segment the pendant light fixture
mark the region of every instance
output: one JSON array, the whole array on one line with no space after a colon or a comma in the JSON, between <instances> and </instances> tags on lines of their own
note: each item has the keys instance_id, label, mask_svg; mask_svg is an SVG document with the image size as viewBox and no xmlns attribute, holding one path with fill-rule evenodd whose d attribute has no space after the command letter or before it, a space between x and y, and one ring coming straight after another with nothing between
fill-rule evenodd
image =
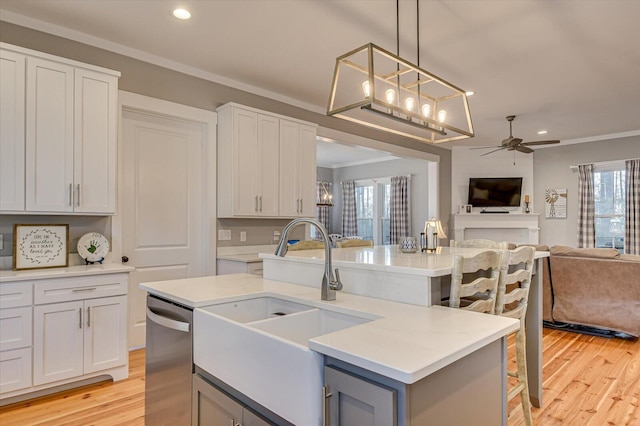
<instances>
[{"instance_id":1,"label":"pendant light fixture","mask_svg":"<svg viewBox=\"0 0 640 426\"><path fill-rule=\"evenodd\" d=\"M416 0L417 42L417 66L399 56L399 0L396 0L397 54L392 53L372 43L368 43L337 58L327 110L327 114L381 130L397 134L428 143L436 143L452 141L474 137L474 132L467 97L467 92L420 67L419 50L419 0Z\"/></svg>"}]
</instances>

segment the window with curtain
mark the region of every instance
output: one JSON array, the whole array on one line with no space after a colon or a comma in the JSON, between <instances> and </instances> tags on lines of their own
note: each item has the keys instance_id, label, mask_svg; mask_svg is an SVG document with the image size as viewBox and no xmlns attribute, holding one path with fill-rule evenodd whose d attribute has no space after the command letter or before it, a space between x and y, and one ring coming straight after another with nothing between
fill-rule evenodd
<instances>
[{"instance_id":1,"label":"window with curtain","mask_svg":"<svg viewBox=\"0 0 640 426\"><path fill-rule=\"evenodd\" d=\"M373 240L375 245L386 244L390 244L390 212L389 207L390 195L390 179L381 179L357 181L355 190L356 204L356 212L358 228L358 234L366 240Z\"/></svg>"},{"instance_id":2,"label":"window with curtain","mask_svg":"<svg viewBox=\"0 0 640 426\"><path fill-rule=\"evenodd\" d=\"M604 247L615 248L624 253L626 194L626 176L624 162L620 162L606 167L595 166L593 177L594 182L595 224L596 247Z\"/></svg>"}]
</instances>

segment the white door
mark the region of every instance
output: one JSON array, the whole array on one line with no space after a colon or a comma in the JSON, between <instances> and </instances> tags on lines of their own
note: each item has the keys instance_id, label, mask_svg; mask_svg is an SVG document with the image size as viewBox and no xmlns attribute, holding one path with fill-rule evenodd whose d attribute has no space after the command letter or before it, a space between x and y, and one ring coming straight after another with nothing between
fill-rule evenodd
<instances>
[{"instance_id":1,"label":"white door","mask_svg":"<svg viewBox=\"0 0 640 426\"><path fill-rule=\"evenodd\" d=\"M145 343L146 293L138 288L139 283L201 276L207 274L215 274L215 239L211 239L208 232L215 233L215 177L215 113L195 109L167 102L121 92L122 116L122 132L120 141L122 181L120 186L122 221L122 256L128 258L128 264L136 269L129 275L129 347L140 347Z\"/></svg>"}]
</instances>

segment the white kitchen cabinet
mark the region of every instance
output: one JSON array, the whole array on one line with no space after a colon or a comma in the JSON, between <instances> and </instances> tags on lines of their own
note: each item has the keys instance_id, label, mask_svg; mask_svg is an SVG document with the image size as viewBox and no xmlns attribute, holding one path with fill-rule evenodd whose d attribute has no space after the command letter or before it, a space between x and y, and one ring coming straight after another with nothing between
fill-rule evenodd
<instances>
[{"instance_id":1,"label":"white kitchen cabinet","mask_svg":"<svg viewBox=\"0 0 640 426\"><path fill-rule=\"evenodd\" d=\"M315 146L316 126L312 124L232 103L221 106L218 110L218 217L284 217L315 216L315 170L316 150Z\"/></svg>"},{"instance_id":2,"label":"white kitchen cabinet","mask_svg":"<svg viewBox=\"0 0 640 426\"><path fill-rule=\"evenodd\" d=\"M315 217L316 213L316 127L289 121L280 120L280 198L279 208L280 216L287 217Z\"/></svg>"},{"instance_id":3,"label":"white kitchen cabinet","mask_svg":"<svg viewBox=\"0 0 640 426\"><path fill-rule=\"evenodd\" d=\"M249 217L275 217L278 213L278 174L277 170L278 152L278 118L234 107L219 111L218 122L220 137L218 156L218 217L244 216Z\"/></svg>"},{"instance_id":4,"label":"white kitchen cabinet","mask_svg":"<svg viewBox=\"0 0 640 426\"><path fill-rule=\"evenodd\" d=\"M32 286L29 282L24 284L4 284L0 286L0 394L30 387L32 383L31 359L32 355Z\"/></svg>"},{"instance_id":5,"label":"white kitchen cabinet","mask_svg":"<svg viewBox=\"0 0 640 426\"><path fill-rule=\"evenodd\" d=\"M126 364L126 323L127 319L126 296L110 297L37 306L34 309L34 385L40 385L95 372Z\"/></svg>"},{"instance_id":6,"label":"white kitchen cabinet","mask_svg":"<svg viewBox=\"0 0 640 426\"><path fill-rule=\"evenodd\" d=\"M0 282L0 399L9 399L13 402L23 399L33 392L50 392L58 386L70 384L82 380L98 380L106 374L117 380L128 377L127 308L128 268L102 265L100 269L82 266L56 269L47 277L43 271L21 271L14 273L16 278L3 276Z\"/></svg>"},{"instance_id":7,"label":"white kitchen cabinet","mask_svg":"<svg viewBox=\"0 0 640 426\"><path fill-rule=\"evenodd\" d=\"M116 212L117 85L119 73L109 70L2 43L1 48L3 58L2 81L2 154L16 163L6 169L3 157L1 176L3 181L0 211L56 213L112 214ZM5 185L11 185L11 190L5 192ZM22 83L23 89L12 89ZM4 90L5 84L12 90ZM5 77L5 68L10 72ZM5 120L9 125L5 129Z\"/></svg>"},{"instance_id":8,"label":"white kitchen cabinet","mask_svg":"<svg viewBox=\"0 0 640 426\"><path fill-rule=\"evenodd\" d=\"M24 211L25 207L24 198L25 194L24 171L25 164L24 160L25 146L24 126L25 120L25 67L26 59L24 55L0 49L0 211Z\"/></svg>"}]
</instances>

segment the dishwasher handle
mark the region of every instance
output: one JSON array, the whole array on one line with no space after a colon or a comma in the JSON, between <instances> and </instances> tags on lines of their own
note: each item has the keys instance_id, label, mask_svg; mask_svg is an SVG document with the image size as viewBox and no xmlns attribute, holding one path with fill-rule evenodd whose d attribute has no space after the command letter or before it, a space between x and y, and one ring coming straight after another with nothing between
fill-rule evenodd
<instances>
[{"instance_id":1,"label":"dishwasher handle","mask_svg":"<svg viewBox=\"0 0 640 426\"><path fill-rule=\"evenodd\" d=\"M168 318L154 313L151 309L147 307L147 317L152 321L164 327L174 330L188 333L190 330L190 324L187 322L183 322Z\"/></svg>"}]
</instances>

